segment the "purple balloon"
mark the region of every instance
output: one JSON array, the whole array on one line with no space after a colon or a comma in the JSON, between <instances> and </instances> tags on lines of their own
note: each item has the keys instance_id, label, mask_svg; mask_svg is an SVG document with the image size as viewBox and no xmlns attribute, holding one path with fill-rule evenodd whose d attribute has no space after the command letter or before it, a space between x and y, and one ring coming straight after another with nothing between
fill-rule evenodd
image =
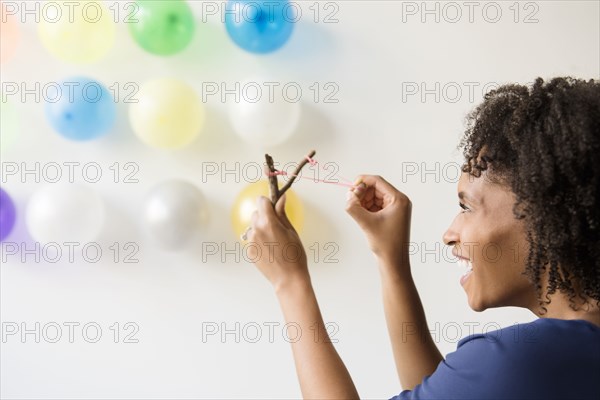
<instances>
[{"instance_id":1,"label":"purple balloon","mask_svg":"<svg viewBox=\"0 0 600 400\"><path fill-rule=\"evenodd\" d=\"M11 232L14 226L16 218L16 212L14 204L9 195L4 190L0 188L0 242L4 240Z\"/></svg>"}]
</instances>

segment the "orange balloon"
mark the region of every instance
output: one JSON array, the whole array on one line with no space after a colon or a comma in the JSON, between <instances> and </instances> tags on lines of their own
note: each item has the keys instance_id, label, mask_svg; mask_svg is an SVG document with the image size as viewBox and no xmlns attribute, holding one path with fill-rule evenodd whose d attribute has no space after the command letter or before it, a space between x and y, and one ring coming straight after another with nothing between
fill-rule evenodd
<instances>
[{"instance_id":1,"label":"orange balloon","mask_svg":"<svg viewBox=\"0 0 600 400\"><path fill-rule=\"evenodd\" d=\"M17 20L13 14L7 15L6 12L6 3L1 3L0 36L0 63L4 63L13 57L17 47L20 37L20 32Z\"/></svg>"}]
</instances>

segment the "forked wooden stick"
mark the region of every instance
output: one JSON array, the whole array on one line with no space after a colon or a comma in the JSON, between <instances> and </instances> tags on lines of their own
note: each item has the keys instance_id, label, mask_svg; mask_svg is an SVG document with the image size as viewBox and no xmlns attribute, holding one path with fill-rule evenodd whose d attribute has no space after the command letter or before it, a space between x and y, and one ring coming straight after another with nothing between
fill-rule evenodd
<instances>
[{"instance_id":1,"label":"forked wooden stick","mask_svg":"<svg viewBox=\"0 0 600 400\"><path fill-rule=\"evenodd\" d=\"M279 190L277 175L275 174L277 171L274 167L274 163L272 158L269 154L265 154L266 163L269 174L268 173L269 182L270 196L272 204L275 205L277 202L283 195L292 185L301 171L304 166L313 158L317 151L313 150L308 153L306 157L301 160L292 175L288 175L290 178L286 184Z\"/></svg>"},{"instance_id":2,"label":"forked wooden stick","mask_svg":"<svg viewBox=\"0 0 600 400\"><path fill-rule=\"evenodd\" d=\"M269 186L270 198L273 205L275 205L280 196L279 192L277 175L275 175L276 170L274 166L274 162L272 158L269 154L265 154L265 156L268 172Z\"/></svg>"}]
</instances>

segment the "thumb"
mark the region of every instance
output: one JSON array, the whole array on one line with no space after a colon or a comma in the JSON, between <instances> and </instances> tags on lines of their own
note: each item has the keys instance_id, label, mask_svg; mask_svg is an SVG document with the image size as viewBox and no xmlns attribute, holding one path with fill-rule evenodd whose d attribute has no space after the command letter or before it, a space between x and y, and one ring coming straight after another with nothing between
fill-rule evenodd
<instances>
[{"instance_id":1,"label":"thumb","mask_svg":"<svg viewBox=\"0 0 600 400\"><path fill-rule=\"evenodd\" d=\"M368 211L361 205L361 200L365 193L366 187L362 182L356 189L350 190L347 193L346 212L354 219L360 224L364 221L364 218L368 215Z\"/></svg>"},{"instance_id":2,"label":"thumb","mask_svg":"<svg viewBox=\"0 0 600 400\"><path fill-rule=\"evenodd\" d=\"M275 206L275 211L277 215L281 221L287 228L294 229L285 212L286 194L283 194L278 200Z\"/></svg>"}]
</instances>

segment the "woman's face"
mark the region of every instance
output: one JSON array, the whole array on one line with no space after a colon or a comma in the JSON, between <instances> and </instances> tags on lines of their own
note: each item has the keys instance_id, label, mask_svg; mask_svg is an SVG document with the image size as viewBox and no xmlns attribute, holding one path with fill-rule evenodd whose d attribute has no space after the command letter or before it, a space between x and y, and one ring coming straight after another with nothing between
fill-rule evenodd
<instances>
[{"instance_id":1,"label":"woman's face","mask_svg":"<svg viewBox=\"0 0 600 400\"><path fill-rule=\"evenodd\" d=\"M467 272L470 265L473 269L462 277L460 282L466 292L470 307L477 312L488 308L504 306L517 306L529 308L537 304L535 288L524 274L527 244L523 222L514 217L512 209L515 202L515 194L508 188L490 181L485 170L478 179L463 171L458 183L458 196L462 208L443 236L444 243L454 247L453 254L466 259L461 261Z\"/></svg>"}]
</instances>

